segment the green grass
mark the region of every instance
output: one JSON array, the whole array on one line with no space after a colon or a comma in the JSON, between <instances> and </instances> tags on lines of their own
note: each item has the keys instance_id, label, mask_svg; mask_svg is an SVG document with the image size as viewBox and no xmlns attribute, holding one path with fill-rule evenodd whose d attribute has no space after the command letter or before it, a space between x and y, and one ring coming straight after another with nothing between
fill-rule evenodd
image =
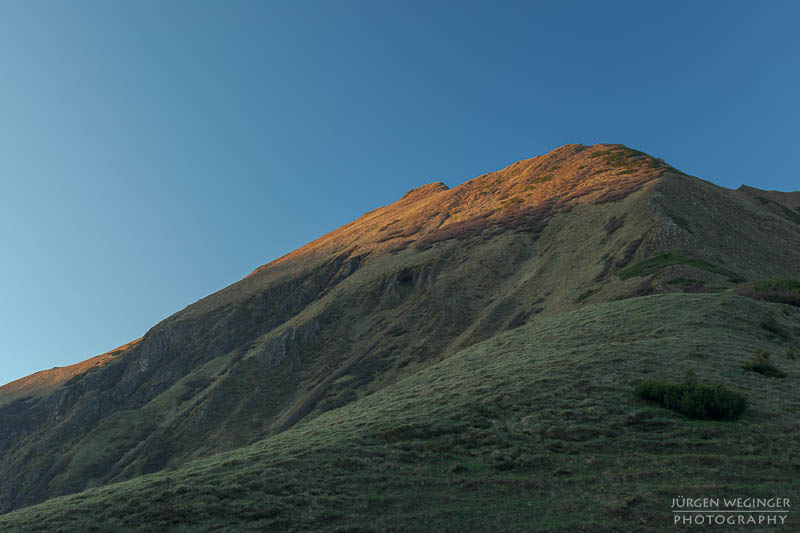
<instances>
[{"instance_id":1,"label":"green grass","mask_svg":"<svg viewBox=\"0 0 800 533\"><path fill-rule=\"evenodd\" d=\"M624 269L619 272L620 279L625 280L634 277L646 276L673 265L684 265L693 267L720 275L726 276L730 282L735 283L743 281L745 279L735 273L708 262L701 259L670 253L666 253L653 257Z\"/></svg>"},{"instance_id":2,"label":"green grass","mask_svg":"<svg viewBox=\"0 0 800 533\"><path fill-rule=\"evenodd\" d=\"M162 472L60 498L0 516L0 531L175 531L665 531L671 527L670 499L674 497L732 497L781 496L797 501L800 443L795 407L800 404L800 390L787 380L769 380L741 369L740 361L748 354L773 347L758 323L774 305L729 294L668 294L597 305L535 321L471 347L375 393L253 445ZM691 369L699 382L713 381L747 395L749 406L739 419L729 422L694 420L636 399L630 390L642 380L677 382ZM800 310L789 309L785 322L800 326ZM800 363L788 359L784 364L796 371ZM796 529L798 519L791 514L788 527Z\"/></svg>"}]
</instances>

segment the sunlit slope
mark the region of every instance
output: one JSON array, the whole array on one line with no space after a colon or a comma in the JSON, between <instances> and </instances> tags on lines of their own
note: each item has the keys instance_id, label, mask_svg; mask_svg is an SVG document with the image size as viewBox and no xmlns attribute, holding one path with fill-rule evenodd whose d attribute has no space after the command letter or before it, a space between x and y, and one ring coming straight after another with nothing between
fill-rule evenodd
<instances>
[{"instance_id":1,"label":"sunlit slope","mask_svg":"<svg viewBox=\"0 0 800 533\"><path fill-rule=\"evenodd\" d=\"M6 384L0 387L0 406L21 398L34 398L46 396L68 383L73 379L98 370L109 362L115 357L121 355L142 339L137 339L108 352L75 364L64 367L56 367L49 370L41 371Z\"/></svg>"},{"instance_id":2,"label":"sunlit slope","mask_svg":"<svg viewBox=\"0 0 800 533\"><path fill-rule=\"evenodd\" d=\"M800 361L800 308L764 303L729 294L667 294L594 305L541 320L487 340L366 397L248 447L188 464L184 467L62 498L0 516L2 531L306 531L310 530L653 531L671 530L670 500L678 496L780 496L798 500L799 453ZM694 421L635 399L632 388L640 379L664 379L680 382L691 369L699 382L717 381L747 395L750 405L742 418L733 422ZM784 379L769 378L741 368L759 350L769 350L773 364L789 374Z\"/></svg>"}]
</instances>

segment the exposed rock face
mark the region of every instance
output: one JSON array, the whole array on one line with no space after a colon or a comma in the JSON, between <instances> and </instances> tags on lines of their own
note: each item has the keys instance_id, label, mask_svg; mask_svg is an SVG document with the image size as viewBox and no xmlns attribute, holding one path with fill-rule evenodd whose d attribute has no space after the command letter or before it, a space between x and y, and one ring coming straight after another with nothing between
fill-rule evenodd
<instances>
[{"instance_id":1,"label":"exposed rock face","mask_svg":"<svg viewBox=\"0 0 800 533\"><path fill-rule=\"evenodd\" d=\"M156 325L140 340L56 374L38 374L0 388L0 512L94 485L128 478L267 437L307 418L357 399L506 328L591 303L657 291L682 290L673 279L692 277L709 286L731 287L733 275L749 279L764 274L800 278L800 227L784 209L797 210L798 194L750 190L730 191L688 176L651 157L619 145L569 145L449 189L441 182L418 187L391 205L377 209L303 247L260 268L241 281L193 304ZM669 252L679 262L629 275L620 275L637 264Z\"/></svg>"}]
</instances>

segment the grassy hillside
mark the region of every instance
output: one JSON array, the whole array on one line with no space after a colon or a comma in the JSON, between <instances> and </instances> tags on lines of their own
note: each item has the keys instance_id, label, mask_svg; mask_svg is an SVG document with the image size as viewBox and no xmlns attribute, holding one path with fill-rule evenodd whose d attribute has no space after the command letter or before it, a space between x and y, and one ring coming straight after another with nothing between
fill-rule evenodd
<instances>
[{"instance_id":1,"label":"grassy hillside","mask_svg":"<svg viewBox=\"0 0 800 533\"><path fill-rule=\"evenodd\" d=\"M248 447L128 481L56 499L0 516L1 531L198 531L322 530L579 531L670 531L672 497L779 496L799 501L800 429L796 414L800 404L800 309L727 294L665 294L586 306L502 333L367 396ZM690 370L699 383L719 382L746 395L750 406L736 421L692 420L634 397L634 386L645 378L681 382ZM770 363L787 375L774 379L742 367L767 350ZM791 527L797 529L797 517L790 515ZM338 380L354 379L346 372Z\"/></svg>"}]
</instances>

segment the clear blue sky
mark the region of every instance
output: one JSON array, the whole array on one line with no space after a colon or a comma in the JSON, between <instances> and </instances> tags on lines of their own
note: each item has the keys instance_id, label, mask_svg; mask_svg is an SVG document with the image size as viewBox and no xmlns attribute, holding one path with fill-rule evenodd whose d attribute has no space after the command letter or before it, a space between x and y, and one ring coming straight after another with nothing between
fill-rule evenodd
<instances>
[{"instance_id":1,"label":"clear blue sky","mask_svg":"<svg viewBox=\"0 0 800 533\"><path fill-rule=\"evenodd\" d=\"M229 1L7 1L0 2L0 367L0 384L38 370L74 363L138 337L164 317L246 275L252 269L424 183L440 179L451 185L567 143L621 142L663 158L680 169L731 188L746 183L763 188L798 189L800 57L799 2L545 2Z\"/></svg>"}]
</instances>

